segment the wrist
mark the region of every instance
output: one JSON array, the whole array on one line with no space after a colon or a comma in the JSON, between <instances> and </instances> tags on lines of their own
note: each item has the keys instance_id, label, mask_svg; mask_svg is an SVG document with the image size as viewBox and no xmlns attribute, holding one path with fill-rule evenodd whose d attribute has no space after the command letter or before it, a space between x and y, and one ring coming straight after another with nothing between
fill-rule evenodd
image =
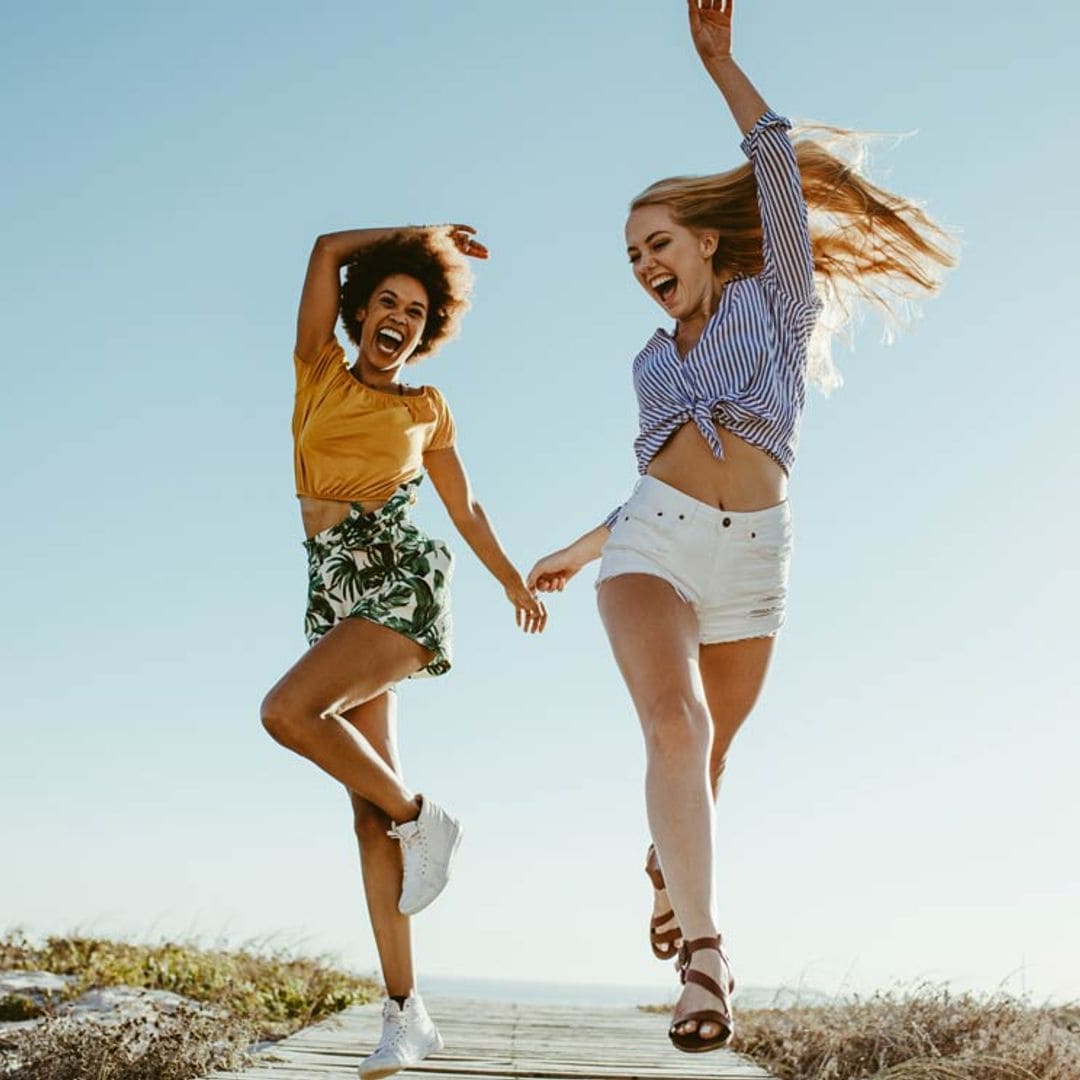
<instances>
[{"instance_id":1,"label":"wrist","mask_svg":"<svg viewBox=\"0 0 1080 1080\"><path fill-rule=\"evenodd\" d=\"M713 54L702 57L703 62L710 75L717 80L721 80L735 73L738 69L732 54L730 52L723 54Z\"/></svg>"},{"instance_id":2,"label":"wrist","mask_svg":"<svg viewBox=\"0 0 1080 1080\"><path fill-rule=\"evenodd\" d=\"M591 560L589 552L582 541L577 541L561 552L564 562L570 570L576 573L582 569Z\"/></svg>"},{"instance_id":3,"label":"wrist","mask_svg":"<svg viewBox=\"0 0 1080 1080\"><path fill-rule=\"evenodd\" d=\"M516 569L511 569L511 571L499 577L500 583L506 591L511 591L527 588L525 580Z\"/></svg>"}]
</instances>

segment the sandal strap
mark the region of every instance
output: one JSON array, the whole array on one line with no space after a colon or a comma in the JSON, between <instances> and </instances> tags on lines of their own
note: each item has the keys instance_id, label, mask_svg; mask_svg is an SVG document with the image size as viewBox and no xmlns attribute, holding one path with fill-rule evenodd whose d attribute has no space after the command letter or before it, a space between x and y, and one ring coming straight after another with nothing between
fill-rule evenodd
<instances>
[{"instance_id":1,"label":"sandal strap","mask_svg":"<svg viewBox=\"0 0 1080 1080\"><path fill-rule=\"evenodd\" d=\"M670 910L665 913L652 917L651 922L652 927L657 928L674 917L674 912Z\"/></svg>"},{"instance_id":2,"label":"sandal strap","mask_svg":"<svg viewBox=\"0 0 1080 1080\"><path fill-rule=\"evenodd\" d=\"M717 935L712 937L706 937L687 940L684 944L685 955L687 960L695 952L705 949L713 949L722 952L722 935Z\"/></svg>"},{"instance_id":3,"label":"sandal strap","mask_svg":"<svg viewBox=\"0 0 1080 1080\"><path fill-rule=\"evenodd\" d=\"M666 886L662 872L659 867L658 858L656 857L655 846L650 844L647 854L646 864L644 868L654 887L657 891L665 890ZM655 858L658 865L654 867L652 864Z\"/></svg>"},{"instance_id":4,"label":"sandal strap","mask_svg":"<svg viewBox=\"0 0 1080 1080\"><path fill-rule=\"evenodd\" d=\"M730 1025L732 1018L728 1015L715 1010L698 1010L687 1014L677 1019L673 1019L671 1023L672 1028L679 1026L692 1021L708 1021L720 1023L726 1026Z\"/></svg>"},{"instance_id":5,"label":"sandal strap","mask_svg":"<svg viewBox=\"0 0 1080 1080\"><path fill-rule=\"evenodd\" d=\"M660 933L655 930L651 931L650 936L654 945L672 945L681 938L681 931L677 928Z\"/></svg>"},{"instance_id":6,"label":"sandal strap","mask_svg":"<svg viewBox=\"0 0 1080 1080\"><path fill-rule=\"evenodd\" d=\"M702 972L692 969L688 969L685 973L683 983L693 983L704 988L720 1000L724 1001L727 997L727 992L711 977Z\"/></svg>"},{"instance_id":7,"label":"sandal strap","mask_svg":"<svg viewBox=\"0 0 1080 1080\"><path fill-rule=\"evenodd\" d=\"M699 1029L691 1033L686 1033L679 1037L686 1038L695 1038L702 1042L709 1043L723 1039L730 1034L732 1024L731 1017L714 1010L702 1010L689 1013L672 1022L669 1028L669 1035L678 1035L677 1028L686 1023L693 1021L699 1023ZM707 1039L700 1036L700 1026L701 1022L709 1022L716 1023L721 1029L717 1035Z\"/></svg>"}]
</instances>

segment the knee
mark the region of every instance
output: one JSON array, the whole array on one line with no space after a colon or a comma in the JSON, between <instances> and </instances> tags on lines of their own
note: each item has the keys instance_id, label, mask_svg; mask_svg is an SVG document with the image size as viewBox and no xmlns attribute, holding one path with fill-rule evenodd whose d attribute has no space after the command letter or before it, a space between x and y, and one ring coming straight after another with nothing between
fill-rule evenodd
<instances>
[{"instance_id":1,"label":"knee","mask_svg":"<svg viewBox=\"0 0 1080 1080\"><path fill-rule=\"evenodd\" d=\"M691 699L671 698L655 702L644 714L643 723L647 748L650 756L702 758L709 750L711 738L711 726L707 712L701 704Z\"/></svg>"},{"instance_id":2,"label":"knee","mask_svg":"<svg viewBox=\"0 0 1080 1080\"><path fill-rule=\"evenodd\" d=\"M265 730L279 743L291 748L297 747L303 740L304 731L307 726L302 710L294 703L290 702L286 695L275 689L270 691L263 700L260 711L261 722Z\"/></svg>"},{"instance_id":3,"label":"knee","mask_svg":"<svg viewBox=\"0 0 1080 1080\"><path fill-rule=\"evenodd\" d=\"M392 823L390 818L377 806L365 799L353 798L354 832L361 847L382 841Z\"/></svg>"}]
</instances>

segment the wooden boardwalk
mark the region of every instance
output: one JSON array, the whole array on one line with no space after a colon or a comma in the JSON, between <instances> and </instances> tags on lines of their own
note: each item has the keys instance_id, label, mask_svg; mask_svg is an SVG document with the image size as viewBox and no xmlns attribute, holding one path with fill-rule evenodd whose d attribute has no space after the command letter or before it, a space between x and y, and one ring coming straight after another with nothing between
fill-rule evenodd
<instances>
[{"instance_id":1,"label":"wooden boardwalk","mask_svg":"<svg viewBox=\"0 0 1080 1080\"><path fill-rule=\"evenodd\" d=\"M397 1076L435 1080L550 1078L561 1080L667 1080L769 1080L770 1074L729 1049L691 1056L674 1050L666 1037L667 1016L632 1009L525 1005L432 998L427 1004L446 1041L446 1050ZM355 1080L358 1063L375 1047L382 1026L379 1005L354 1006L333 1018L289 1037L258 1056L256 1065L243 1072L216 1072L209 1080Z\"/></svg>"}]
</instances>

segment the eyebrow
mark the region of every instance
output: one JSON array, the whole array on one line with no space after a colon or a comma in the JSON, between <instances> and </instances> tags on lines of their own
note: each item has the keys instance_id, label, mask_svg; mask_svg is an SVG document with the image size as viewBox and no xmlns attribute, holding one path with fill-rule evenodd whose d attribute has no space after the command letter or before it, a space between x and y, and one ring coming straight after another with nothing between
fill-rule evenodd
<instances>
[{"instance_id":1,"label":"eyebrow","mask_svg":"<svg viewBox=\"0 0 1080 1080\"><path fill-rule=\"evenodd\" d=\"M659 230L655 230L645 238L644 243L647 244L651 242L657 236L668 231L664 229ZM628 251L637 246L632 244L628 246Z\"/></svg>"}]
</instances>

